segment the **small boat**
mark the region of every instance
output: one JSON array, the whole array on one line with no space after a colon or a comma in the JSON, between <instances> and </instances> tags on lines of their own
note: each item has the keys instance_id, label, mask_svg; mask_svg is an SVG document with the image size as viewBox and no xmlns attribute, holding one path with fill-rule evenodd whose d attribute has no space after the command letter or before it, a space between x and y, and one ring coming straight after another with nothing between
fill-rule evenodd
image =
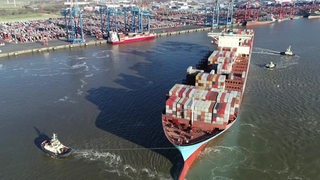
<instances>
[{"instance_id":1,"label":"small boat","mask_svg":"<svg viewBox=\"0 0 320 180\"><path fill-rule=\"evenodd\" d=\"M294 54L291 49L291 46L289 46L286 51L282 52L280 52L281 55L294 56Z\"/></svg>"},{"instance_id":2,"label":"small boat","mask_svg":"<svg viewBox=\"0 0 320 180\"><path fill-rule=\"evenodd\" d=\"M275 64L271 61L271 62L265 65L265 67L271 69L275 67L277 65Z\"/></svg>"},{"instance_id":3,"label":"small boat","mask_svg":"<svg viewBox=\"0 0 320 180\"><path fill-rule=\"evenodd\" d=\"M71 154L72 149L71 148L64 145L59 141L56 134L54 132L51 140L45 140L41 143L41 147L43 151L47 153L49 155L53 157L57 157L57 158L61 157L65 157Z\"/></svg>"}]
</instances>

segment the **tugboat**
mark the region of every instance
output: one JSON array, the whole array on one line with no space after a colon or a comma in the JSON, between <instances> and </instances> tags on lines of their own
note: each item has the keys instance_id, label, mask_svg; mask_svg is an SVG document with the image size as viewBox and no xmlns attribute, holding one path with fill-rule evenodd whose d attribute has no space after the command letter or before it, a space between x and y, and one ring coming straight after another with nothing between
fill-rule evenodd
<instances>
[{"instance_id":1,"label":"tugboat","mask_svg":"<svg viewBox=\"0 0 320 180\"><path fill-rule=\"evenodd\" d=\"M267 68L272 69L277 65L272 62L272 61L264 66Z\"/></svg>"},{"instance_id":2,"label":"tugboat","mask_svg":"<svg viewBox=\"0 0 320 180\"><path fill-rule=\"evenodd\" d=\"M64 145L59 141L56 134L54 132L51 140L46 140L41 143L41 146L42 150L52 157L61 158L61 157L65 157L71 154L72 149L71 148Z\"/></svg>"},{"instance_id":3,"label":"tugboat","mask_svg":"<svg viewBox=\"0 0 320 180\"><path fill-rule=\"evenodd\" d=\"M285 52L280 52L280 56L281 55L294 56L294 54L291 49L291 46L289 46Z\"/></svg>"}]
</instances>

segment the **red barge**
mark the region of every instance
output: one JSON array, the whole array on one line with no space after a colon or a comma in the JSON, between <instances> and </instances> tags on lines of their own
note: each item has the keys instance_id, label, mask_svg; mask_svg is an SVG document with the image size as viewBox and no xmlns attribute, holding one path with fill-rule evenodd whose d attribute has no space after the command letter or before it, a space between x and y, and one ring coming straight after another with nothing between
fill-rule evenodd
<instances>
[{"instance_id":1,"label":"red barge","mask_svg":"<svg viewBox=\"0 0 320 180\"><path fill-rule=\"evenodd\" d=\"M108 43L116 45L116 44L120 44L136 42L149 40L157 38L155 33L143 32L145 33L127 33L129 34L120 33L112 31L109 32Z\"/></svg>"}]
</instances>

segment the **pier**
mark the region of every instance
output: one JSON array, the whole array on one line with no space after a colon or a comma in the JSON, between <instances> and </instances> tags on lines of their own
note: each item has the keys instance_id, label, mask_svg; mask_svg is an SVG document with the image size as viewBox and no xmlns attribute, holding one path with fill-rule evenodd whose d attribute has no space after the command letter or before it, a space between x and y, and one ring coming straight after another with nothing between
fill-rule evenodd
<instances>
[{"instance_id":1,"label":"pier","mask_svg":"<svg viewBox=\"0 0 320 180\"><path fill-rule=\"evenodd\" d=\"M157 37L169 36L176 35L191 33L196 32L205 31L209 31L213 29L210 27L204 27L202 28L188 29L184 30L172 31L163 32L157 33Z\"/></svg>"},{"instance_id":2,"label":"pier","mask_svg":"<svg viewBox=\"0 0 320 180\"><path fill-rule=\"evenodd\" d=\"M72 44L65 41L56 40L56 42L51 45L46 46L38 45L37 47L37 43L29 43L29 47L26 47L29 49L22 49L16 48L14 47L24 46L27 44L9 44L5 46L7 46L13 50L8 50L0 53L0 58L16 56L26 54L31 54L47 52L66 49L80 48L89 46L93 46L108 45L107 40L91 40L87 41L89 42ZM167 30L159 30L161 29L156 30L157 34L157 38L165 37L184 34L197 32L206 31L210 31L213 29L210 27L197 27L199 28L191 27L183 27L185 28L180 28L175 31L171 29Z\"/></svg>"}]
</instances>

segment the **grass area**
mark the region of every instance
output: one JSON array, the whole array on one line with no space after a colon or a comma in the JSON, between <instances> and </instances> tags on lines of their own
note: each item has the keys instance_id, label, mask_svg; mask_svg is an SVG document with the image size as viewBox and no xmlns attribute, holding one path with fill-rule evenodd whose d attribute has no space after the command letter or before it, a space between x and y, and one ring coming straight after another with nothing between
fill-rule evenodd
<instances>
[{"instance_id":1,"label":"grass area","mask_svg":"<svg viewBox=\"0 0 320 180\"><path fill-rule=\"evenodd\" d=\"M16 15L0 16L0 23L7 22L19 22L23 21L38 20L42 20L51 18L62 17L61 15L57 14L53 14L35 13L30 13L26 14L18 14Z\"/></svg>"},{"instance_id":2,"label":"grass area","mask_svg":"<svg viewBox=\"0 0 320 180\"><path fill-rule=\"evenodd\" d=\"M23 1L19 0L16 0L16 4L15 5L13 0L9 0L9 4L8 5L7 0L0 0L0 5L1 3L0 9L18 9L23 7L24 6L29 4L31 2L26 0L25 1L21 0Z\"/></svg>"},{"instance_id":3,"label":"grass area","mask_svg":"<svg viewBox=\"0 0 320 180\"><path fill-rule=\"evenodd\" d=\"M60 8L64 7L63 2L60 2L60 0L54 0L56 1L48 0L16 0L16 5L13 4L14 0L9 0L7 4L7 0L0 0L0 23L7 22L27 21L32 20L39 20L52 18L61 17L60 12Z\"/></svg>"}]
</instances>

